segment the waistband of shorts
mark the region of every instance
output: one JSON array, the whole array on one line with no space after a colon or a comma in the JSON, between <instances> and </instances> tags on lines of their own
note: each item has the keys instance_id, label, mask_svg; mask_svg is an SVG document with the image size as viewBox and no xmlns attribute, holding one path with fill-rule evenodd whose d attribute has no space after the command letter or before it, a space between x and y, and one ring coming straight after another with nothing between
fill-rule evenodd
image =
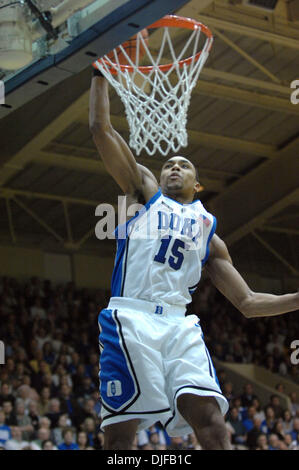
<instances>
[{"instance_id":1,"label":"waistband of shorts","mask_svg":"<svg viewBox=\"0 0 299 470\"><path fill-rule=\"evenodd\" d=\"M139 299L120 297L112 297L109 302L108 309L120 309L133 310L153 314L160 317L169 317L174 318L185 317L186 310L186 306L175 305L171 305L163 303L157 303Z\"/></svg>"}]
</instances>

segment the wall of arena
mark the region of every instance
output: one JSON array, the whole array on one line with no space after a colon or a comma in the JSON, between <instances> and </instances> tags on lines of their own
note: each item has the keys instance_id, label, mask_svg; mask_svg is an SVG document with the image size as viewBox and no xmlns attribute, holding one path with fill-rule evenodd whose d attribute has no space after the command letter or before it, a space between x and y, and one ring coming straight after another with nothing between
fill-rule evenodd
<instances>
[{"instance_id":1,"label":"wall of arena","mask_svg":"<svg viewBox=\"0 0 299 470\"><path fill-rule=\"evenodd\" d=\"M76 254L47 253L39 249L24 248L22 247L0 246L0 275L22 279L27 279L34 276L44 279L49 279L53 282L66 282L73 281L79 287L109 289L111 277L113 269L113 259L106 257L97 257L90 255L74 253Z\"/></svg>"}]
</instances>

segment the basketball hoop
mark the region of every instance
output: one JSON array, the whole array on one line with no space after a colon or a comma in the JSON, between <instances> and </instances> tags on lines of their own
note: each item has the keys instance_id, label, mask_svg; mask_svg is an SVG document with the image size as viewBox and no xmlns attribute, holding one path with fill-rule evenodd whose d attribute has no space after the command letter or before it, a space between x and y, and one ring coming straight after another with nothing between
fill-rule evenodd
<instances>
[{"instance_id":1,"label":"basketball hoop","mask_svg":"<svg viewBox=\"0 0 299 470\"><path fill-rule=\"evenodd\" d=\"M121 45L110 53L94 62L94 66L99 69L114 88L124 104L126 115L130 130L130 147L134 149L138 156L143 149L151 156L157 152L165 156L171 151L177 152L179 148L187 146L187 134L186 129L188 109L192 90L196 84L200 73L208 57L213 41L212 33L206 26L192 19L168 15L147 27L148 30L160 28L162 35L161 45L155 56L151 51L147 41L142 34L138 33L136 37L136 56L134 62ZM170 28L182 28L189 30L190 34L180 51L176 53L170 33ZM163 55L167 48L173 62L165 61ZM121 64L118 58L119 51L127 60L127 64ZM200 47L201 31L205 38L204 46ZM146 60L151 65L142 65ZM114 61L110 58L114 56ZM140 65L140 57L142 61Z\"/></svg>"}]
</instances>

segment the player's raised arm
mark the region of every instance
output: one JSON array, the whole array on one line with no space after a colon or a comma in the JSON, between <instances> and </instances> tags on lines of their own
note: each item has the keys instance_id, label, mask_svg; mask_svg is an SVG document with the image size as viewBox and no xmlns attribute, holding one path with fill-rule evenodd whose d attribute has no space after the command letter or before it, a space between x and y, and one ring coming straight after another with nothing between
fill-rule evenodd
<instances>
[{"instance_id":1,"label":"player's raised arm","mask_svg":"<svg viewBox=\"0 0 299 470\"><path fill-rule=\"evenodd\" d=\"M92 80L90 95L89 120L89 124L93 139L105 166L107 170L126 194L133 194L138 191L142 191L142 174L131 151L126 143L111 125L110 116L110 109L108 89L108 83L104 77L94 76Z\"/></svg>"},{"instance_id":2,"label":"player's raised arm","mask_svg":"<svg viewBox=\"0 0 299 470\"><path fill-rule=\"evenodd\" d=\"M210 248L210 256L206 266L209 276L212 282L219 291L241 312L248 318L254 317L273 316L293 311L299 309L299 293L280 295L275 295L264 293L253 292L239 273L234 267L226 246L224 242L215 234L212 238Z\"/></svg>"}]
</instances>

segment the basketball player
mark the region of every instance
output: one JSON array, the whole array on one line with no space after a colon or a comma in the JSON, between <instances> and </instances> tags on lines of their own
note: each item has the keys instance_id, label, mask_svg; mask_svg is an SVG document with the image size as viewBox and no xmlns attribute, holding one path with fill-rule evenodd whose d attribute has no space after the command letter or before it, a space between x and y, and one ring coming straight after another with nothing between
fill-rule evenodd
<instances>
[{"instance_id":1,"label":"basketball player","mask_svg":"<svg viewBox=\"0 0 299 470\"><path fill-rule=\"evenodd\" d=\"M94 141L105 166L127 197L130 204L141 202L145 207L123 226L116 229L117 251L112 281L112 295L108 307L100 312L99 319L101 356L100 361L100 389L102 404L102 425L105 437L105 449L131 449L136 432L160 421L165 427L170 436L180 436L194 431L202 449L231 449L223 417L228 409L228 403L221 391L209 353L205 345L198 317L194 315L185 316L186 308L199 281L203 265L212 282L246 318L276 315L299 309L299 294L274 295L252 292L239 273L235 269L225 244L215 233L216 220L194 197L200 188L195 167L189 160L181 156L173 156L163 164L159 184L150 170L137 163L129 147L111 125L108 89L108 83L103 76L93 76L90 97L90 127Z\"/></svg>"}]
</instances>

